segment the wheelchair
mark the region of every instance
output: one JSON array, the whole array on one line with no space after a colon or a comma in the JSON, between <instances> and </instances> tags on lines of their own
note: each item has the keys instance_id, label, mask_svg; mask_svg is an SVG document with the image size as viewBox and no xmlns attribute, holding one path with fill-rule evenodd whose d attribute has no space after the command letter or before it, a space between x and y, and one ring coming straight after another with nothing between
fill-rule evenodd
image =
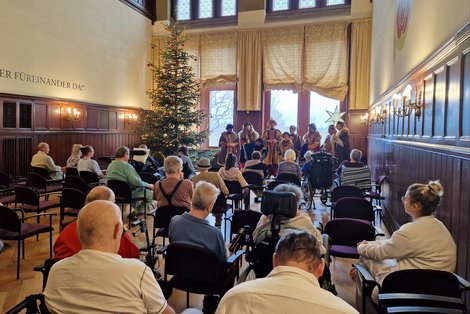
<instances>
[{"instance_id":1,"label":"wheelchair","mask_svg":"<svg viewBox=\"0 0 470 314\"><path fill-rule=\"evenodd\" d=\"M281 218L292 218L296 216L297 210L297 204L294 193L290 192L283 192L265 191L262 197L261 212L266 215L272 215L271 226L266 238L259 243L255 243L253 239L253 231L250 226L244 226L239 232L228 249L232 252L236 252L244 247L247 265L242 271L239 277L239 283L258 278L264 278L273 270L272 259L278 241L282 230ZM327 235L323 235L323 244L326 249L326 253L324 257L326 262L324 274L319 280L321 287L337 295L335 287L331 280L331 274L329 270L329 239Z\"/></svg>"}]
</instances>

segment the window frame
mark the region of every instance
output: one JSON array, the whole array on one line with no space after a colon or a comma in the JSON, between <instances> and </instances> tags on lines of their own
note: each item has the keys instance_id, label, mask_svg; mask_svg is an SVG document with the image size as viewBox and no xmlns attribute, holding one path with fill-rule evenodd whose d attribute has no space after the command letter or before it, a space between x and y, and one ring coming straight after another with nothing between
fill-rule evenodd
<instances>
[{"instance_id":1,"label":"window frame","mask_svg":"<svg viewBox=\"0 0 470 314\"><path fill-rule=\"evenodd\" d=\"M222 16L222 2L219 0L212 0L212 17L208 18L199 18L199 0L190 0L190 18L187 20L177 20L177 12L176 7L179 0L171 0L171 16L173 20L177 21L181 24L192 28L201 27L228 25L236 25L238 18L238 0L235 0L235 15L227 16Z\"/></svg>"},{"instance_id":2,"label":"window frame","mask_svg":"<svg viewBox=\"0 0 470 314\"><path fill-rule=\"evenodd\" d=\"M287 18L296 18L300 19L302 18L319 16L345 14L349 14L351 9L351 0L345 0L345 4L333 5L326 5L326 0L316 0L316 6L311 8L299 8L300 0L288 0L288 10L283 10L273 11L273 0L266 0L266 20L281 20Z\"/></svg>"}]
</instances>

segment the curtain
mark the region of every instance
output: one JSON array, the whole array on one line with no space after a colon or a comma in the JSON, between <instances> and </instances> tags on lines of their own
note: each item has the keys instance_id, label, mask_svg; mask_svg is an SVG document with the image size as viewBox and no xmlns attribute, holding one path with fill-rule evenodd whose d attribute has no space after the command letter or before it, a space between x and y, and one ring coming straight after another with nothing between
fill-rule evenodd
<instances>
[{"instance_id":1,"label":"curtain","mask_svg":"<svg viewBox=\"0 0 470 314\"><path fill-rule=\"evenodd\" d=\"M304 30L304 26L287 26L289 27L275 28L263 30L263 74L265 90L276 89L301 90L301 70Z\"/></svg>"},{"instance_id":2,"label":"curtain","mask_svg":"<svg viewBox=\"0 0 470 314\"><path fill-rule=\"evenodd\" d=\"M351 44L351 63L350 86L350 109L368 109L369 103L369 90L370 68L371 44L371 19L363 20L353 21L352 25Z\"/></svg>"},{"instance_id":3,"label":"curtain","mask_svg":"<svg viewBox=\"0 0 470 314\"><path fill-rule=\"evenodd\" d=\"M200 69L201 83L206 84L212 84L236 82L237 76L237 46L238 32L228 32L210 33L200 34Z\"/></svg>"},{"instance_id":4,"label":"curtain","mask_svg":"<svg viewBox=\"0 0 470 314\"><path fill-rule=\"evenodd\" d=\"M347 93L348 86L347 29L349 22L343 21L342 22L322 23L306 26L305 31L304 77L304 88L318 93L323 96L343 101Z\"/></svg>"},{"instance_id":5,"label":"curtain","mask_svg":"<svg viewBox=\"0 0 470 314\"><path fill-rule=\"evenodd\" d=\"M262 32L258 30L254 31L243 31L239 33L238 53L239 59L238 82L238 92L237 96L238 104L238 110L243 111L257 111L261 110L261 104L262 84L261 80L262 60Z\"/></svg>"}]
</instances>

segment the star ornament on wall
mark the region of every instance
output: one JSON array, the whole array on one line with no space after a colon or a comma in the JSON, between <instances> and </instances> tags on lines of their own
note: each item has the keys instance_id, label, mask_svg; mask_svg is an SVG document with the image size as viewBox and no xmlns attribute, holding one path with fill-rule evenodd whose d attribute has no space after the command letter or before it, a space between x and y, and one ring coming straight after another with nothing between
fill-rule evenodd
<instances>
[{"instance_id":1,"label":"star ornament on wall","mask_svg":"<svg viewBox=\"0 0 470 314\"><path fill-rule=\"evenodd\" d=\"M345 122L344 121L342 118L346 112L339 112L339 109L337 105L334 112L333 112L326 110L330 117L325 121L325 123L330 122L334 124L339 121L341 122Z\"/></svg>"}]
</instances>

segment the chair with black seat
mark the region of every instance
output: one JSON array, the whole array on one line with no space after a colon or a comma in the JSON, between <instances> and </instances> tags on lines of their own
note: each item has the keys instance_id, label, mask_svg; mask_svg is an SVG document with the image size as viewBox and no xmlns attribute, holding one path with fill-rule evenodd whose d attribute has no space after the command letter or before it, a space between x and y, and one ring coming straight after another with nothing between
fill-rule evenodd
<instances>
[{"instance_id":1,"label":"chair with black seat","mask_svg":"<svg viewBox=\"0 0 470 314\"><path fill-rule=\"evenodd\" d=\"M90 171L80 171L79 174L80 177L85 180L90 187L99 185L100 184L100 180L99 176L95 173Z\"/></svg>"},{"instance_id":2,"label":"chair with black seat","mask_svg":"<svg viewBox=\"0 0 470 314\"><path fill-rule=\"evenodd\" d=\"M255 230L256 226L262 215L262 213L257 211L249 210L245 210L243 211L238 211L233 214L230 232L231 236L235 235L233 234L238 234L241 228L243 228L247 226L251 229L251 231Z\"/></svg>"},{"instance_id":3,"label":"chair with black seat","mask_svg":"<svg viewBox=\"0 0 470 314\"><path fill-rule=\"evenodd\" d=\"M168 247L166 251L165 270L163 286L167 289L175 288L186 292L187 307L189 307L189 293L209 295L217 295L221 298L234 284L235 279L238 275L239 271L239 260L244 252L240 251L229 257L227 261L220 262L214 253L204 248L185 244L175 243L171 243ZM172 275L171 279L167 279L169 275Z\"/></svg>"},{"instance_id":4,"label":"chair with black seat","mask_svg":"<svg viewBox=\"0 0 470 314\"><path fill-rule=\"evenodd\" d=\"M383 175L379 177L375 180L375 184L371 190L365 192L365 197L370 199L372 202L372 200L376 200L378 205L382 205L382 200L384 199L382 195L382 188L384 184L388 178L388 176Z\"/></svg>"},{"instance_id":5,"label":"chair with black seat","mask_svg":"<svg viewBox=\"0 0 470 314\"><path fill-rule=\"evenodd\" d=\"M49 181L45 179L45 178L38 174L30 172L31 173L27 173L27 186L36 188L40 194L46 194L56 192L60 192L63 188L62 184L61 184L56 181Z\"/></svg>"},{"instance_id":6,"label":"chair with black seat","mask_svg":"<svg viewBox=\"0 0 470 314\"><path fill-rule=\"evenodd\" d=\"M49 258L44 261L43 265L39 266L33 268L34 271L42 272L43 278L42 290L43 292L46 286L49 273L53 265L61 259L53 258Z\"/></svg>"},{"instance_id":7,"label":"chair with black seat","mask_svg":"<svg viewBox=\"0 0 470 314\"><path fill-rule=\"evenodd\" d=\"M63 188L62 195L60 199L60 223L59 225L62 230L64 217L67 216L77 217L80 210L85 204L86 198L86 194L79 190L71 188Z\"/></svg>"},{"instance_id":8,"label":"chair with black seat","mask_svg":"<svg viewBox=\"0 0 470 314\"><path fill-rule=\"evenodd\" d=\"M375 229L369 222L348 218L340 218L329 221L325 226L324 233L328 235L332 244L328 253L332 256L348 258L359 258L359 254L357 250L357 243L364 241L362 240L373 241L377 235Z\"/></svg>"},{"instance_id":9,"label":"chair with black seat","mask_svg":"<svg viewBox=\"0 0 470 314\"><path fill-rule=\"evenodd\" d=\"M11 178L8 174L1 172L0 173L0 203L7 205L15 202L14 189L12 186Z\"/></svg>"},{"instance_id":10,"label":"chair with black seat","mask_svg":"<svg viewBox=\"0 0 470 314\"><path fill-rule=\"evenodd\" d=\"M371 223L369 224L374 224L375 218L375 214L373 206L369 201L363 198L353 197L345 197L338 200L335 204L334 216L333 219L338 218L350 218L362 220Z\"/></svg>"},{"instance_id":11,"label":"chair with black seat","mask_svg":"<svg viewBox=\"0 0 470 314\"><path fill-rule=\"evenodd\" d=\"M159 182L159 177L158 177L151 173L147 172L139 172L139 175L142 180L143 181L149 184L150 184L154 185L158 180Z\"/></svg>"},{"instance_id":12,"label":"chair with black seat","mask_svg":"<svg viewBox=\"0 0 470 314\"><path fill-rule=\"evenodd\" d=\"M25 297L25 299L16 305L5 312L5 314L17 314L21 313L32 314L48 314L50 313L47 308L45 302L43 294L33 294Z\"/></svg>"},{"instance_id":13,"label":"chair with black seat","mask_svg":"<svg viewBox=\"0 0 470 314\"><path fill-rule=\"evenodd\" d=\"M14 209L2 206L0 206L0 239L7 240L17 240L18 244L17 251L17 279L19 279L20 269L20 251L22 251L23 260L25 257L25 247L24 240L34 235L38 236L40 234L49 232L50 239L49 243L50 249L50 258L52 258L52 233L53 229L52 224L52 215L56 214L46 213L34 215L28 217L24 217L24 212L22 212L22 217L20 218ZM41 216L49 216L49 225L47 225L36 223L27 223L26 220L37 217L38 221Z\"/></svg>"},{"instance_id":14,"label":"chair with black seat","mask_svg":"<svg viewBox=\"0 0 470 314\"><path fill-rule=\"evenodd\" d=\"M256 195L257 194L260 195L267 187L266 183L265 185L264 183L264 179L262 175L258 173L253 171L249 171L245 170L243 173L243 176L247 183L248 183L248 187L250 191L254 191Z\"/></svg>"},{"instance_id":15,"label":"chair with black seat","mask_svg":"<svg viewBox=\"0 0 470 314\"><path fill-rule=\"evenodd\" d=\"M388 308L396 307L409 306L440 307L442 308L465 309L465 304L462 299L464 292L470 290L470 283L461 277L453 273L439 270L423 269L409 269L396 271L389 274L385 277L381 286L375 279L368 269L361 264L355 264L354 266L358 271L360 280L359 285L363 288L359 292L361 295L361 301L362 313L366 313L368 308L373 308L381 313L387 313ZM378 287L379 303L377 304L373 301L371 296L374 287Z\"/></svg>"},{"instance_id":16,"label":"chair with black seat","mask_svg":"<svg viewBox=\"0 0 470 314\"><path fill-rule=\"evenodd\" d=\"M71 188L79 190L86 194L88 193L90 188L87 183L84 179L78 176L74 176L70 175L65 177L63 188Z\"/></svg>"},{"instance_id":17,"label":"chair with black seat","mask_svg":"<svg viewBox=\"0 0 470 314\"><path fill-rule=\"evenodd\" d=\"M284 181L290 183L294 184L300 187L301 186L301 182L299 177L295 174L289 173L280 173L276 178L276 180Z\"/></svg>"},{"instance_id":18,"label":"chair with black seat","mask_svg":"<svg viewBox=\"0 0 470 314\"><path fill-rule=\"evenodd\" d=\"M68 176L79 176L79 173L77 168L67 167L65 169L65 175Z\"/></svg>"},{"instance_id":19,"label":"chair with black seat","mask_svg":"<svg viewBox=\"0 0 470 314\"><path fill-rule=\"evenodd\" d=\"M331 208L331 217L334 217L334 211L336 203L339 199L346 197L351 197L364 198L364 193L360 188L353 186L338 186L331 191L331 194L330 203L325 204Z\"/></svg>"},{"instance_id":20,"label":"chair with black seat","mask_svg":"<svg viewBox=\"0 0 470 314\"><path fill-rule=\"evenodd\" d=\"M121 210L123 216L124 212L123 204L129 204L130 212L131 210L132 203L141 201L146 203L147 199L146 198L147 189L144 189L144 197L132 197L132 190L128 183L123 181L117 180L107 180L107 186L114 192L115 196L115 203L121 205ZM148 211L144 210L145 217ZM129 221L129 227L131 222Z\"/></svg>"},{"instance_id":21,"label":"chair with black seat","mask_svg":"<svg viewBox=\"0 0 470 314\"><path fill-rule=\"evenodd\" d=\"M30 187L16 186L15 189L15 207L20 207L25 213L33 212L38 214L41 212L45 212L50 209L55 208L61 205L58 203L47 200L41 200L40 198L41 196L36 189ZM37 222L39 223L40 216L37 216Z\"/></svg>"},{"instance_id":22,"label":"chair with black seat","mask_svg":"<svg viewBox=\"0 0 470 314\"><path fill-rule=\"evenodd\" d=\"M240 201L244 200L245 209L249 209L250 207L250 195L244 195L243 190L239 181L234 181L224 180L224 182L229 192L229 194L227 198L228 200L232 201L232 209L241 208Z\"/></svg>"},{"instance_id":23,"label":"chair with black seat","mask_svg":"<svg viewBox=\"0 0 470 314\"><path fill-rule=\"evenodd\" d=\"M54 180L51 176L51 172L50 173L47 169L39 167L34 167L33 165L32 170L32 172L37 174L41 176L48 181L52 183L62 182L62 179L58 179ZM53 173L61 173L61 171L54 171Z\"/></svg>"},{"instance_id":24,"label":"chair with black seat","mask_svg":"<svg viewBox=\"0 0 470 314\"><path fill-rule=\"evenodd\" d=\"M174 216L181 215L184 213L189 211L189 209L185 207L180 207L169 205L164 205L166 206L161 206L157 208L153 214L154 220L154 230L158 229L154 234L153 241L153 245L155 245L155 240L158 236L163 238L163 246L165 246L165 240L168 236L169 226L171 220Z\"/></svg>"},{"instance_id":25,"label":"chair with black seat","mask_svg":"<svg viewBox=\"0 0 470 314\"><path fill-rule=\"evenodd\" d=\"M276 187L281 184L284 184L289 183L289 182L281 180L275 180L270 182L269 182L267 186L267 190L272 190Z\"/></svg>"}]
</instances>

